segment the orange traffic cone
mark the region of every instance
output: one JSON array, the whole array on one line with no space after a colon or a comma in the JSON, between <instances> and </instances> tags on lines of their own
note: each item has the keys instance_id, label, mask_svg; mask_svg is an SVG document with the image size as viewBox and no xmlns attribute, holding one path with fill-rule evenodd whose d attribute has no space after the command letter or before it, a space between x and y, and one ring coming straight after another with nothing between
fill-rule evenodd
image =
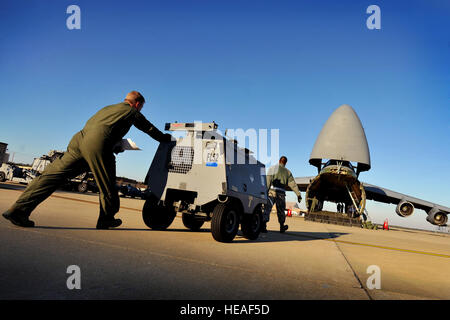
<instances>
[{"instance_id":1,"label":"orange traffic cone","mask_svg":"<svg viewBox=\"0 0 450 320\"><path fill-rule=\"evenodd\" d=\"M383 226L383 230L389 230L388 221L388 220L387 218L384 222Z\"/></svg>"},{"instance_id":2,"label":"orange traffic cone","mask_svg":"<svg viewBox=\"0 0 450 320\"><path fill-rule=\"evenodd\" d=\"M287 214L288 217L292 217L292 213L291 209L288 209Z\"/></svg>"}]
</instances>

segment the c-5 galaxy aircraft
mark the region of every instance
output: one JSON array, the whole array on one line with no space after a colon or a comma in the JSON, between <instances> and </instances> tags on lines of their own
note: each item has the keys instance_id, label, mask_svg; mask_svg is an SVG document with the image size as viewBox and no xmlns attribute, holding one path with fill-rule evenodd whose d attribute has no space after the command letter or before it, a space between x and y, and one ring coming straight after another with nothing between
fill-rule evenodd
<instances>
[{"instance_id":1,"label":"c-5 galaxy aircraft","mask_svg":"<svg viewBox=\"0 0 450 320\"><path fill-rule=\"evenodd\" d=\"M424 210L428 215L426 220L434 225L445 226L448 220L449 208L359 181L359 173L371 169L369 149L365 133L359 118L351 106L343 105L334 111L323 127L316 141L311 154L309 163L318 168L318 175L314 177L300 177L295 179L300 190L306 192L305 198L308 214L322 211L324 202L328 201L341 204L344 212L351 218L357 218L361 216L365 219L365 210L366 200L373 200L386 203L397 204L396 213L402 217L409 217L413 212L415 207ZM323 164L322 159L328 160ZM357 163L355 168L352 162Z\"/></svg>"}]
</instances>

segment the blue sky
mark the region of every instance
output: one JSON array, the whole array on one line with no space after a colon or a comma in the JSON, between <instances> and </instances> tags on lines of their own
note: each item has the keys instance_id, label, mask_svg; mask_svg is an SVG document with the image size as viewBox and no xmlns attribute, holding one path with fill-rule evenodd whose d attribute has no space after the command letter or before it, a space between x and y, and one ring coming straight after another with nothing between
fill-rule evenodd
<instances>
[{"instance_id":1,"label":"blue sky","mask_svg":"<svg viewBox=\"0 0 450 320\"><path fill-rule=\"evenodd\" d=\"M16 161L28 162L52 149L64 150L72 135L83 127L85 121L101 107L122 101L127 92L134 89L142 92L148 101L141 112L161 130L166 122L216 121L222 129L231 128L280 129L280 152L289 158L288 166L296 177L316 174L316 169L308 164L309 155L320 129L334 110L343 103L350 104L357 112L365 129L371 153L372 169L360 176L361 180L413 196L449 206L450 106L450 5L448 1L193 1L37 1L5 0L0 3L0 86L2 121L0 128L0 141L6 142ZM117 174L143 181L158 143L132 127L128 134L144 151L121 153L117 158ZM372 216L412 226L426 226L425 213L420 211L408 220L396 218L393 207L371 203L367 206ZM381 8L381 30L368 30L366 8L373 3ZM81 10L81 30L67 30L67 6L77 4Z\"/></svg>"}]
</instances>

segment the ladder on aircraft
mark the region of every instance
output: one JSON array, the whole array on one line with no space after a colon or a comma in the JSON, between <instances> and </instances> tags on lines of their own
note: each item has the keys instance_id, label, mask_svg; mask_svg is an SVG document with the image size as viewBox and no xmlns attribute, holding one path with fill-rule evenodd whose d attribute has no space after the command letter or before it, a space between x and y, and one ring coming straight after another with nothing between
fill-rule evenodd
<instances>
[{"instance_id":1,"label":"ladder on aircraft","mask_svg":"<svg viewBox=\"0 0 450 320\"><path fill-rule=\"evenodd\" d=\"M370 221L371 219L371 217L370 217L367 209L365 207L363 211L365 215L366 216L364 220L366 221ZM363 216L364 218L364 215Z\"/></svg>"},{"instance_id":2,"label":"ladder on aircraft","mask_svg":"<svg viewBox=\"0 0 450 320\"><path fill-rule=\"evenodd\" d=\"M355 209L358 213L360 216L362 212L361 212L359 207L356 202L357 198L356 194L352 191L349 188L347 184L345 185L351 199Z\"/></svg>"}]
</instances>

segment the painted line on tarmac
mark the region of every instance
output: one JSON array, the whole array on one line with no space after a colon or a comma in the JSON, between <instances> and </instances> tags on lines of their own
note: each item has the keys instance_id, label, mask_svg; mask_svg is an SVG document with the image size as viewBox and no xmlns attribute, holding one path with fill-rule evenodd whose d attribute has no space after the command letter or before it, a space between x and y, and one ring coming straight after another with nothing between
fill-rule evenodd
<instances>
[{"instance_id":1,"label":"painted line on tarmac","mask_svg":"<svg viewBox=\"0 0 450 320\"><path fill-rule=\"evenodd\" d=\"M295 237L301 237L314 239L327 241L341 243L345 244L362 246L376 248L380 249L397 251L402 252L418 254L433 256L441 257L446 258L450 258L450 255L434 253L433 252L429 252L414 250L404 249L385 246L355 242L342 240L330 239L316 237L305 235L297 235L286 233L284 234L287 235Z\"/></svg>"},{"instance_id":2,"label":"painted line on tarmac","mask_svg":"<svg viewBox=\"0 0 450 320\"><path fill-rule=\"evenodd\" d=\"M67 197L56 195L51 195L51 197L63 199L75 201L79 202L92 204L99 205L99 202L91 201L86 200L78 199ZM128 207L126 207L120 206L120 209L130 210L140 212L143 210L141 209L134 208Z\"/></svg>"},{"instance_id":3,"label":"painted line on tarmac","mask_svg":"<svg viewBox=\"0 0 450 320\"><path fill-rule=\"evenodd\" d=\"M91 204L99 205L99 202L86 200L79 199L52 194L50 197L57 198L74 201ZM140 212L143 210L129 207L126 207L120 206L120 209L130 210ZM8 190L20 192L23 192L23 190L9 189Z\"/></svg>"},{"instance_id":4,"label":"painted line on tarmac","mask_svg":"<svg viewBox=\"0 0 450 320\"><path fill-rule=\"evenodd\" d=\"M370 247L388 250L398 251L402 252L418 254L434 256L446 258L450 258L450 255L441 254L430 252L421 251L405 249L390 247L377 245L354 242L341 240L327 239L323 239L327 241L332 241L340 243L354 245Z\"/></svg>"}]
</instances>

